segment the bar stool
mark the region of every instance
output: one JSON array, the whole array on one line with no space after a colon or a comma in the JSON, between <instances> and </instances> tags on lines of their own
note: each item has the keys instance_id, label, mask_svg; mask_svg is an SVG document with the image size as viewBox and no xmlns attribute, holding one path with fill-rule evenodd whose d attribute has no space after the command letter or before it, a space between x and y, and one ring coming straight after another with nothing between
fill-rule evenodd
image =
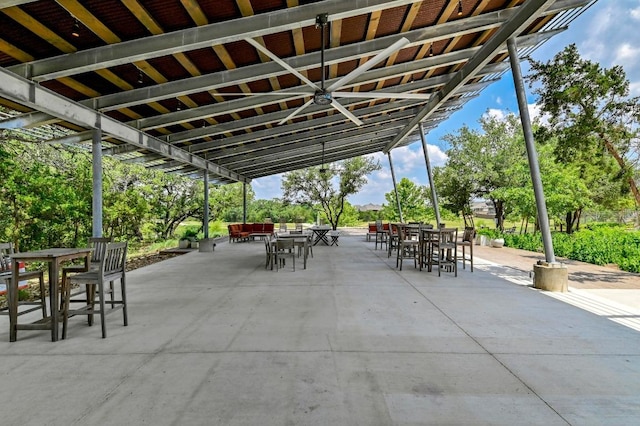
<instances>
[{"instance_id":1,"label":"bar stool","mask_svg":"<svg viewBox=\"0 0 640 426\"><path fill-rule=\"evenodd\" d=\"M17 301L18 308L17 313L15 318L11 318L10 323L13 324L17 323L17 317L38 310L42 310L43 319L47 317L46 300L46 293L44 281L44 271L26 271L24 272L19 272L18 280L22 281L37 278L39 281L39 289L40 293L37 301ZM0 243L0 280L5 280L8 294L8 286L13 286L18 293L19 283L12 283L12 268L19 268L19 264L12 264L11 256L14 252L13 243ZM13 302L7 297L8 306L0 309L0 315L10 315L11 311L9 304ZM33 306L30 308L20 310L21 306ZM16 300L19 298L16 295Z\"/></svg>"}]
</instances>

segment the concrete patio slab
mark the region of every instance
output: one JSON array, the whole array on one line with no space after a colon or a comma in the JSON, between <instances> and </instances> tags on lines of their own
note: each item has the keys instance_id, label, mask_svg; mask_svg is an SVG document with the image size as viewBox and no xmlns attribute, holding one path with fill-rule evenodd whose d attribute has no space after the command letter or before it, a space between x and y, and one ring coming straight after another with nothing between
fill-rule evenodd
<instances>
[{"instance_id":1,"label":"concrete patio slab","mask_svg":"<svg viewBox=\"0 0 640 426\"><path fill-rule=\"evenodd\" d=\"M402 272L395 269L395 261L361 236L342 233L339 247L316 246L306 271L299 260L294 273L289 264L277 272L266 269L263 242L219 243L214 253L193 252L128 272L129 327L123 327L120 312L107 317L108 338L102 340L99 327L88 327L84 318L71 318L67 341L49 342L49 332L19 331L17 342L9 343L7 317L0 318L1 425L376 425L455 424L512 425L597 424L634 425L640 423L640 332L528 286L526 273L477 257L475 272L460 268L457 276L419 271L406 262Z\"/></svg>"}]
</instances>

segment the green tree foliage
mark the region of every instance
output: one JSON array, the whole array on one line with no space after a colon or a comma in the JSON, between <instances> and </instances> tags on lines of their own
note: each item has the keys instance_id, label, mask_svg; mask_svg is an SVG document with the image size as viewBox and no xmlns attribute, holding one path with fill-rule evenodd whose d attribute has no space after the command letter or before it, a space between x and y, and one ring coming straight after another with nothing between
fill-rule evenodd
<instances>
[{"instance_id":1,"label":"green tree foliage","mask_svg":"<svg viewBox=\"0 0 640 426\"><path fill-rule=\"evenodd\" d=\"M3 183L0 189L0 241L13 241L21 250L60 246L83 246L92 233L92 177L91 154L85 150L15 140L11 134L2 133L0 148L0 173ZM202 223L204 198L202 181L128 164L106 157L103 161L103 234L135 242L144 239L166 239L172 236L180 223L188 218L198 218ZM213 221L235 206L242 206L242 184L210 186L210 217ZM248 188L247 195L248 203L253 199L253 192Z\"/></svg>"},{"instance_id":2,"label":"green tree foliage","mask_svg":"<svg viewBox=\"0 0 640 426\"><path fill-rule=\"evenodd\" d=\"M243 184L238 182L233 184L221 185L210 187L209 196L210 220L222 219L228 222L241 222L243 218ZM251 187L247 184L246 195L247 205L250 206L254 199L255 195ZM205 203L202 201L202 205Z\"/></svg>"},{"instance_id":3,"label":"green tree foliage","mask_svg":"<svg viewBox=\"0 0 640 426\"><path fill-rule=\"evenodd\" d=\"M0 146L0 171L3 182L0 194L0 210L2 218L0 236L4 240L13 241L20 251L46 246L57 246L76 243L91 221L86 212L90 207L91 184L87 187L84 183L88 164L81 154L29 143L17 142L7 137Z\"/></svg>"},{"instance_id":4,"label":"green tree foliage","mask_svg":"<svg viewBox=\"0 0 640 426\"><path fill-rule=\"evenodd\" d=\"M525 158L525 147L519 119L511 113L503 120L487 115L480 118L482 131L473 130L466 126L462 127L457 134L448 134L443 137L451 146L446 152L448 159L443 170L437 170L436 181L438 192L444 199L444 204L457 211L463 211L470 201L467 197L488 198L494 205L499 222L499 227L503 230L503 216L505 212L504 199L498 198L504 194L495 190L512 186L511 166Z\"/></svg>"},{"instance_id":5,"label":"green tree foliage","mask_svg":"<svg viewBox=\"0 0 640 426\"><path fill-rule=\"evenodd\" d=\"M583 208L590 206L590 191L581 179L578 168L561 164L555 161L554 148L552 144L537 146L540 168L547 209L550 219L564 220L566 212L581 212ZM520 218L527 223L531 220L535 220L537 215L536 204L527 160L523 158L512 165L508 172L511 179L511 186L497 189L493 192L493 196L504 200L506 213Z\"/></svg>"},{"instance_id":6,"label":"green tree foliage","mask_svg":"<svg viewBox=\"0 0 640 426\"><path fill-rule=\"evenodd\" d=\"M356 157L328 165L322 174L319 167L312 167L287 173L283 176L282 185L284 200L288 202L294 202L311 205L316 204L320 205L327 219L335 230L338 226L345 207L346 198L350 195L356 194L366 183L366 176L373 171L381 169L379 163L368 157Z\"/></svg>"},{"instance_id":7,"label":"green tree foliage","mask_svg":"<svg viewBox=\"0 0 640 426\"><path fill-rule=\"evenodd\" d=\"M405 177L401 179L397 186L398 197L402 211L404 222L415 221L425 221L434 217L433 209L428 210L429 194L429 189L425 186L417 185ZM396 196L394 191L385 193L386 204L383 207L382 214L387 220L396 221L400 221L397 206Z\"/></svg>"},{"instance_id":8,"label":"green tree foliage","mask_svg":"<svg viewBox=\"0 0 640 426\"><path fill-rule=\"evenodd\" d=\"M542 111L549 114L549 124L538 133L543 138L550 135L558 138L557 151L558 158L565 163L573 161L577 158L597 158L608 155L615 160L619 171L617 177L625 181L636 201L636 205L640 207L640 194L635 182L638 177L638 167L640 116L640 97L629 97L629 82L622 67L618 66L609 69L603 68L598 64L581 58L576 46L572 43L547 63L530 60L532 72L528 79L539 99Z\"/></svg>"}]
</instances>

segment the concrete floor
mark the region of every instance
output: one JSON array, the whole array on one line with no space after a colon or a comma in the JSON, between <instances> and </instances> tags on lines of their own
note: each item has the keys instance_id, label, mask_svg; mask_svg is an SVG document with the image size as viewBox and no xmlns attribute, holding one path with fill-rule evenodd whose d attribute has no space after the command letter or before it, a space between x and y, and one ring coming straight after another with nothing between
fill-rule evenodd
<instances>
[{"instance_id":1,"label":"concrete floor","mask_svg":"<svg viewBox=\"0 0 640 426\"><path fill-rule=\"evenodd\" d=\"M475 272L460 269L458 275L421 272L407 264L398 272L395 263L362 236L342 236L339 247L316 246L306 271L298 261L294 272L288 267L278 272L264 269L264 243L219 243L214 253L193 252L128 273L129 327L123 327L120 313L108 317L108 339L101 339L99 326L87 327L82 317L71 318L68 340L52 343L46 331L19 331L17 342L9 343L7 317L0 317L0 423L4 425L438 425L640 425L640 332L530 288L513 279L513 271L477 258Z\"/></svg>"}]
</instances>

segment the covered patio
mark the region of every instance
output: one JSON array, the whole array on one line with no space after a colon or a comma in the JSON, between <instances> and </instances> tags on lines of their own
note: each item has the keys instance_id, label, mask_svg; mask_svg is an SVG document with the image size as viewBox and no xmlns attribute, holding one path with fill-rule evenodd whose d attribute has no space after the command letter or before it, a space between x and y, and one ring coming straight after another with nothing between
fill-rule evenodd
<instances>
[{"instance_id":1,"label":"covered patio","mask_svg":"<svg viewBox=\"0 0 640 426\"><path fill-rule=\"evenodd\" d=\"M17 342L9 343L6 317L0 317L0 364L3 425L244 424L277 425L290 424L361 425L418 424L617 424L637 424L640 417L640 333L526 286L527 276L476 257L474 273L460 268L458 276L420 271L408 265L399 272L392 258L359 235L341 235L339 247L317 246L307 268L265 270L265 245L258 241L239 244L220 242L213 254L196 251L127 273L130 325L124 328L118 314L108 317L109 338L102 340L98 326L88 327L83 318L71 318L68 339L52 343L44 331L20 331Z\"/></svg>"}]
</instances>

